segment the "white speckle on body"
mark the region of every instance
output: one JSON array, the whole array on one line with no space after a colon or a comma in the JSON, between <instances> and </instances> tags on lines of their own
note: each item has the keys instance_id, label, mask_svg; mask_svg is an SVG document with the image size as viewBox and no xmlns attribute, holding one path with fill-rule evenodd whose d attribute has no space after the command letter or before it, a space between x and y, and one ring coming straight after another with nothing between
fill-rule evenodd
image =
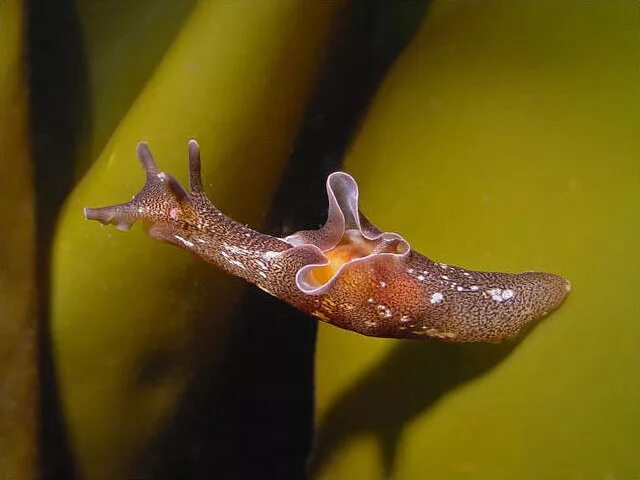
<instances>
[{"instance_id":1,"label":"white speckle on body","mask_svg":"<svg viewBox=\"0 0 640 480\"><path fill-rule=\"evenodd\" d=\"M425 279L426 278L422 275L418 275L416 278L420 281L424 281Z\"/></svg>"},{"instance_id":2,"label":"white speckle on body","mask_svg":"<svg viewBox=\"0 0 640 480\"><path fill-rule=\"evenodd\" d=\"M498 302L502 302L510 299L514 297L515 293L512 289L507 289L503 290L499 288L494 288L487 290L487 294L489 294L494 301Z\"/></svg>"},{"instance_id":3,"label":"white speckle on body","mask_svg":"<svg viewBox=\"0 0 640 480\"><path fill-rule=\"evenodd\" d=\"M503 301L502 296L502 290L499 288L494 288L487 290L486 294L490 295L493 300L497 302L501 302Z\"/></svg>"},{"instance_id":4,"label":"white speckle on body","mask_svg":"<svg viewBox=\"0 0 640 480\"><path fill-rule=\"evenodd\" d=\"M174 220L176 220L179 218L180 210L176 207L174 208L172 208L169 212L169 217Z\"/></svg>"},{"instance_id":5,"label":"white speckle on body","mask_svg":"<svg viewBox=\"0 0 640 480\"><path fill-rule=\"evenodd\" d=\"M231 264L243 269L246 269L245 265L241 262L233 259L229 259L228 262Z\"/></svg>"},{"instance_id":6,"label":"white speckle on body","mask_svg":"<svg viewBox=\"0 0 640 480\"><path fill-rule=\"evenodd\" d=\"M430 302L432 304L437 304L441 303L444 299L444 298L443 294L439 292L436 292L431 295Z\"/></svg>"},{"instance_id":7,"label":"white speckle on body","mask_svg":"<svg viewBox=\"0 0 640 480\"><path fill-rule=\"evenodd\" d=\"M184 245L191 248L192 247L194 247L194 244L191 242L178 235L174 235L174 239L175 238L181 242Z\"/></svg>"},{"instance_id":8,"label":"white speckle on body","mask_svg":"<svg viewBox=\"0 0 640 480\"><path fill-rule=\"evenodd\" d=\"M388 306L381 304L380 303L377 307L378 313L380 317L385 318L391 318L393 315L391 310Z\"/></svg>"},{"instance_id":9,"label":"white speckle on body","mask_svg":"<svg viewBox=\"0 0 640 480\"><path fill-rule=\"evenodd\" d=\"M248 255L252 254L252 251L244 248L231 245L224 243L223 246L226 249L230 252L237 255Z\"/></svg>"},{"instance_id":10,"label":"white speckle on body","mask_svg":"<svg viewBox=\"0 0 640 480\"><path fill-rule=\"evenodd\" d=\"M382 281L380 281L379 284L381 288L386 288L387 286L386 282Z\"/></svg>"},{"instance_id":11,"label":"white speckle on body","mask_svg":"<svg viewBox=\"0 0 640 480\"><path fill-rule=\"evenodd\" d=\"M280 254L279 252L269 251L268 251L263 254L263 255L267 260L271 260L278 257Z\"/></svg>"}]
</instances>

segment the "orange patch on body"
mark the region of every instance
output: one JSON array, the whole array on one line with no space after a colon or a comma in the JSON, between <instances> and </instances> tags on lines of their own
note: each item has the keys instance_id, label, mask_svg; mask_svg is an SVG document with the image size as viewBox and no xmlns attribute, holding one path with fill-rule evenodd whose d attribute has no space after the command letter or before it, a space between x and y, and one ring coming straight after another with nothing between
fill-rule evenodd
<instances>
[{"instance_id":1,"label":"orange patch on body","mask_svg":"<svg viewBox=\"0 0 640 480\"><path fill-rule=\"evenodd\" d=\"M312 281L318 285L322 285L328 282L344 264L354 259L368 255L369 251L360 244L348 243L340 244L334 248L324 253L329 261L328 265L315 268L311 270L310 275Z\"/></svg>"}]
</instances>

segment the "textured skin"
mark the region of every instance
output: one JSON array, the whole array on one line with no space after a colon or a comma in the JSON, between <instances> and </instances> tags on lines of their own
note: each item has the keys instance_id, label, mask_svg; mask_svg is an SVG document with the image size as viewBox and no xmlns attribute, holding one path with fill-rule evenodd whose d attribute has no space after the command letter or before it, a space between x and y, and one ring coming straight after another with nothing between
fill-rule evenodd
<instances>
[{"instance_id":1,"label":"textured skin","mask_svg":"<svg viewBox=\"0 0 640 480\"><path fill-rule=\"evenodd\" d=\"M230 273L241 277L280 299L333 325L370 336L400 338L432 338L456 342L496 342L516 336L528 326L560 305L570 290L570 283L558 275L536 272L515 274L473 271L432 261L411 249L408 243L398 234L378 231L358 210L358 192L356 182L347 173L337 172L327 178L329 209L327 222L320 230L299 232L284 239L275 238L255 231L227 217L214 207L202 191L198 144L192 140L189 144L190 193L185 192L174 178L159 170L145 143L138 144L138 155L147 173L147 183L129 203L96 209L85 209L85 217L126 230L137 220L142 220L151 237L177 245ZM347 261L324 283L319 285L310 271L326 264L338 245L362 253Z\"/></svg>"}]
</instances>

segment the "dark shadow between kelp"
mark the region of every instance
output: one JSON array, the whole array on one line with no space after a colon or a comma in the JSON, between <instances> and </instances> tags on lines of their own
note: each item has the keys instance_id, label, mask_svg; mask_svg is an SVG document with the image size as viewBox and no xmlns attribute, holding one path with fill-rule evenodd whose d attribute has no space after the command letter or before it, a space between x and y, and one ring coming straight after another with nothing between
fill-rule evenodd
<instances>
[{"instance_id":1,"label":"dark shadow between kelp","mask_svg":"<svg viewBox=\"0 0 640 480\"><path fill-rule=\"evenodd\" d=\"M34 163L35 208L37 236L36 240L39 340L39 364L41 407L40 457L42 478L47 480L72 479L76 477L75 467L64 419L55 371L50 328L50 308L51 246L59 213L66 197L72 189L74 164L87 153L83 141L91 130L90 97L86 53L82 39L82 30L74 1L65 0L58 2L25 2L27 24L29 92L32 159Z\"/></svg>"},{"instance_id":2,"label":"dark shadow between kelp","mask_svg":"<svg viewBox=\"0 0 640 480\"><path fill-rule=\"evenodd\" d=\"M304 478L305 462L312 445L313 391L313 368L317 321L255 288L248 288L233 326L229 351L221 377L203 379L200 392L194 391L167 430L165 445L150 472L154 479L193 478L226 478L295 479ZM394 2L359 0L349 3L343 21L332 38L331 51L308 108L271 210L265 221L265 232L278 236L285 236L299 229L318 228L326 217L325 177L339 168L348 145L385 73L416 31L428 6L428 2Z\"/></svg>"}]
</instances>

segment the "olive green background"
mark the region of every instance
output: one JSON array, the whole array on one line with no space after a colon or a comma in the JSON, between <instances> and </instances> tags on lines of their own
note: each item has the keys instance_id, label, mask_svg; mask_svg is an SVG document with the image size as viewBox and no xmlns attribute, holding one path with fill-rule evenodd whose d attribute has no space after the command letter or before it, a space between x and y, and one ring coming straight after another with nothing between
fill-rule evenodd
<instances>
[{"instance_id":1,"label":"olive green background","mask_svg":"<svg viewBox=\"0 0 640 480\"><path fill-rule=\"evenodd\" d=\"M22 420L0 422L18 441L6 458L28 473L41 469L44 478L206 477L237 478L300 478L315 435L309 466L311 477L323 479L640 479L640 356L640 300L634 283L640 264L640 6L633 0L402 1L300 2L294 0L137 2L66 1L47 3L8 1L0 12L24 17L23 33L7 28L12 44L0 61L17 81L0 87L3 98L3 133L9 118L20 135L0 137L2 172L13 171L7 160L20 161L19 183L0 178L6 220L25 219L2 258L20 270L27 282L6 282L22 310L2 332L24 361L0 372L25 399ZM498 345L464 345L366 338L321 323L314 353L316 322L266 294L223 274L176 248L153 241L138 228L126 234L82 219L82 207L125 201L141 187L144 176L135 158L135 142L147 139L162 169L186 180L186 141L193 136L202 143L205 186L215 204L230 216L276 235L319 226L325 217L325 175L341 167L355 176L361 189L361 209L378 227L403 234L414 248L433 259L476 269L507 271L538 270L558 273L572 280L573 290L564 305L517 342ZM21 71L15 54L24 44L27 55ZM42 416L33 415L41 399Z\"/></svg>"}]
</instances>

